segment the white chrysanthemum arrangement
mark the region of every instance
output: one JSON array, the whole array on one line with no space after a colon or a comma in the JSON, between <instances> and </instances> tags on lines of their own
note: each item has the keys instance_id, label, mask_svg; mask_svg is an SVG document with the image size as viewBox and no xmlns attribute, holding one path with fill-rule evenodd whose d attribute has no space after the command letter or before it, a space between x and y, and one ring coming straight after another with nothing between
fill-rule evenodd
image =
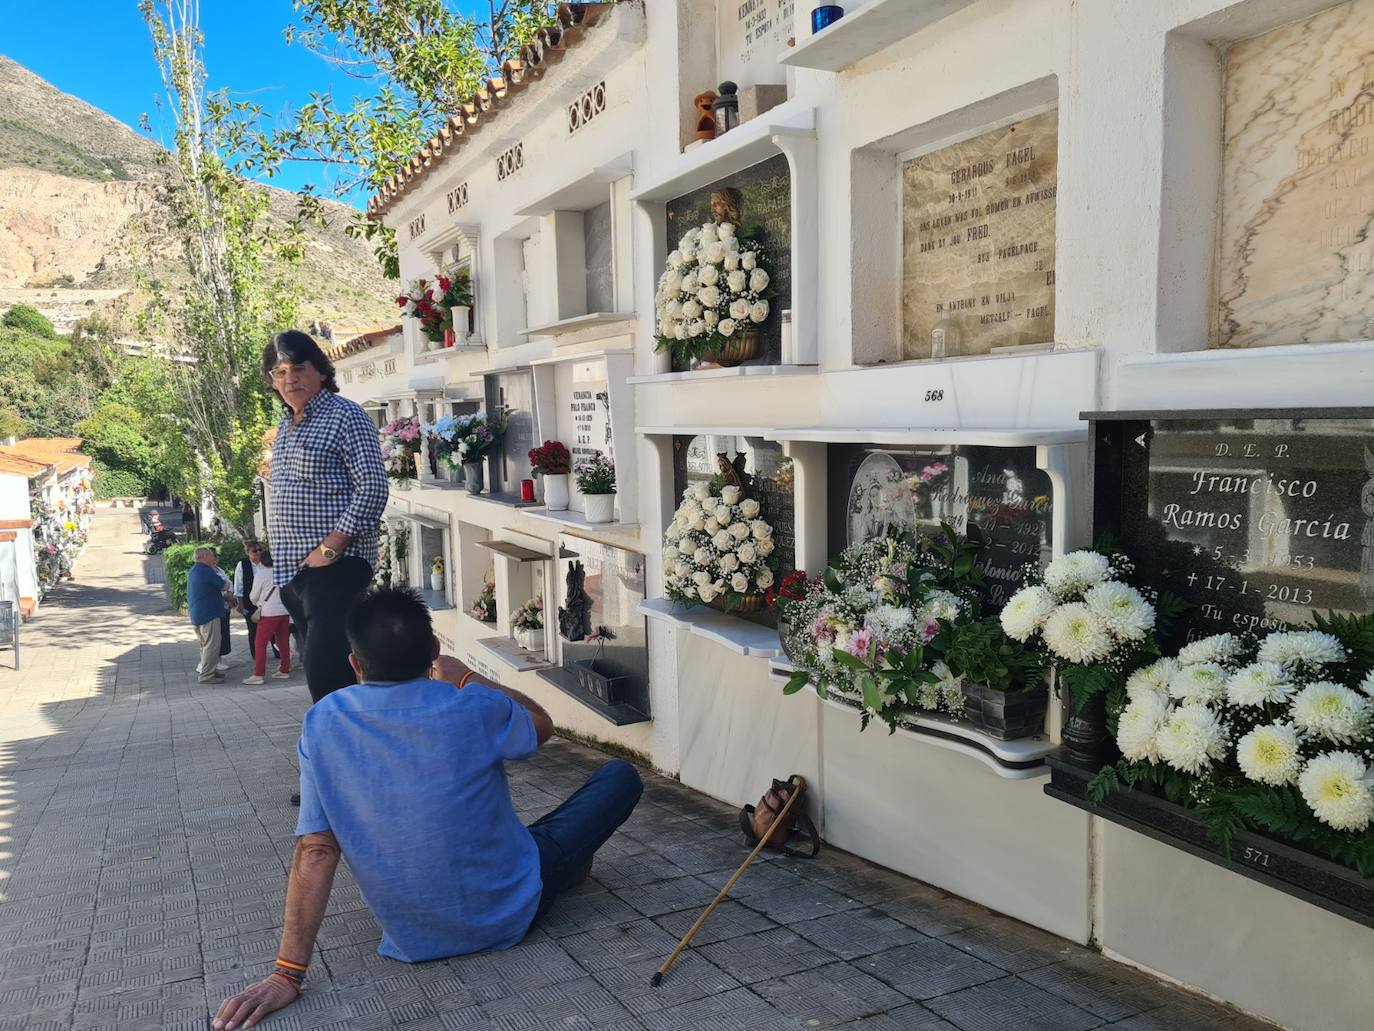
<instances>
[{"instance_id":1,"label":"white chrysanthemum arrangement","mask_svg":"<svg viewBox=\"0 0 1374 1031\"><path fill-rule=\"evenodd\" d=\"M1151 597L1125 582L1134 569L1125 555L1108 556L1092 550L1081 550L1057 558L1012 597L1000 613L1001 625L1009 638L1044 650L1076 693L1090 695L1104 690L1109 680L1120 678L1142 651L1153 647L1156 610ZM1096 670L1091 677L1076 676L1074 668Z\"/></svg>"},{"instance_id":2,"label":"white chrysanthemum arrangement","mask_svg":"<svg viewBox=\"0 0 1374 1031\"><path fill-rule=\"evenodd\" d=\"M1351 834L1374 835L1374 672L1363 673L1338 637L1320 629L1279 631L1252 643L1227 633L1188 643L1175 658L1163 658L1132 673L1114 713L1116 742L1124 760L1100 775L1098 796L1122 779L1132 782L1143 777L1164 785L1168 795L1207 812L1235 811L1250 826L1307 841L1337 858L1348 859ZM1373 837L1364 852L1374 858Z\"/></svg>"},{"instance_id":3,"label":"white chrysanthemum arrangement","mask_svg":"<svg viewBox=\"0 0 1374 1031\"><path fill-rule=\"evenodd\" d=\"M667 349L682 363L722 348L733 339L765 322L771 312L772 282L768 252L757 239L741 240L735 224L709 222L686 232L668 258L655 295L656 349Z\"/></svg>"},{"instance_id":4,"label":"white chrysanthemum arrangement","mask_svg":"<svg viewBox=\"0 0 1374 1031\"><path fill-rule=\"evenodd\" d=\"M666 596L687 605L718 602L728 611L736 609L748 598L767 595L773 589L777 560L773 526L763 518L760 501L743 496L741 487L701 482L688 487L666 531L663 546Z\"/></svg>"}]
</instances>

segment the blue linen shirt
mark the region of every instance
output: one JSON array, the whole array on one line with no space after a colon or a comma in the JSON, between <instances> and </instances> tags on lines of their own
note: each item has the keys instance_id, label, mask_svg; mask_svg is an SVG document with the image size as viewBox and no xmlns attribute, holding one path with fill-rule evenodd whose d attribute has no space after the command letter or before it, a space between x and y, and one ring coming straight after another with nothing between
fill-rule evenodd
<instances>
[{"instance_id":1,"label":"blue linen shirt","mask_svg":"<svg viewBox=\"0 0 1374 1031\"><path fill-rule=\"evenodd\" d=\"M198 626L219 620L225 612L225 603L222 591L224 582L218 572L205 563L194 562L188 571L187 588L188 611L191 624Z\"/></svg>"},{"instance_id":2,"label":"blue linen shirt","mask_svg":"<svg viewBox=\"0 0 1374 1031\"><path fill-rule=\"evenodd\" d=\"M450 683L422 679L396 684L358 684L331 693L306 712L298 747L301 803L296 835L333 831L368 906L384 930L378 953L409 963L516 945L529 929L542 893L538 848L515 812L502 763L531 756L539 744L529 712L505 695L475 682L459 691Z\"/></svg>"},{"instance_id":3,"label":"blue linen shirt","mask_svg":"<svg viewBox=\"0 0 1374 1031\"><path fill-rule=\"evenodd\" d=\"M375 567L378 553L378 524L390 493L376 425L358 404L323 388L306 404L300 424L293 423L291 409L285 408L271 452L268 528L273 558L273 581L280 586L290 582L308 555L333 531L349 534L351 541L342 554L359 556Z\"/></svg>"}]
</instances>

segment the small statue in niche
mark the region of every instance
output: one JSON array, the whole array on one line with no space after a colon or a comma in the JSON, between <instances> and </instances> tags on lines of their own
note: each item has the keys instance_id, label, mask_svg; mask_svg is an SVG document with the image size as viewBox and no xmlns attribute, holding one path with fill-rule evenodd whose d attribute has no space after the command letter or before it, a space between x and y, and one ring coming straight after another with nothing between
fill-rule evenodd
<instances>
[{"instance_id":1,"label":"small statue in niche","mask_svg":"<svg viewBox=\"0 0 1374 1031\"><path fill-rule=\"evenodd\" d=\"M739 190L731 187L725 187L712 193L710 200L710 212L712 220L719 225L728 222L737 226L741 225L741 213L743 197Z\"/></svg>"},{"instance_id":2,"label":"small statue in niche","mask_svg":"<svg viewBox=\"0 0 1374 1031\"><path fill-rule=\"evenodd\" d=\"M558 619L560 632L564 639L573 642L584 640L590 630L590 600L585 590L585 569L580 560L569 566L566 577L566 606L560 606Z\"/></svg>"},{"instance_id":3,"label":"small statue in niche","mask_svg":"<svg viewBox=\"0 0 1374 1031\"><path fill-rule=\"evenodd\" d=\"M693 102L697 112L697 117L694 135L694 139L700 141L713 140L716 136L716 121L711 107L717 96L716 92L707 90L696 95Z\"/></svg>"},{"instance_id":4,"label":"small statue in niche","mask_svg":"<svg viewBox=\"0 0 1374 1031\"><path fill-rule=\"evenodd\" d=\"M731 485L740 489L742 496L751 496L753 477L745 471L746 457L744 453L738 453L733 460L729 458L727 453L718 453L717 457L718 473L723 485Z\"/></svg>"}]
</instances>

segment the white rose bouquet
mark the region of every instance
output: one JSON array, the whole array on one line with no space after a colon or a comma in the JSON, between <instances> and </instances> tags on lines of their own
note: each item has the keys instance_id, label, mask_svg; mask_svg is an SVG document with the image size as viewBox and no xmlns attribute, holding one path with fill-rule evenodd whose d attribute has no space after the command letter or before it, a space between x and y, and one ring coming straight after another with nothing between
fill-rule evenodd
<instances>
[{"instance_id":1,"label":"white rose bouquet","mask_svg":"<svg viewBox=\"0 0 1374 1031\"><path fill-rule=\"evenodd\" d=\"M1098 803L1120 786L1145 781L1160 786L1168 799L1197 809L1216 843L1227 849L1234 831L1244 828L1270 833L1355 867L1367 877L1374 874L1374 664L1374 617L1318 617L1317 629L1276 631L1256 641L1225 634L1204 638L1130 675L1124 697L1108 709L1122 759L1104 769L1089 787L1089 799Z\"/></svg>"},{"instance_id":2,"label":"white rose bouquet","mask_svg":"<svg viewBox=\"0 0 1374 1031\"><path fill-rule=\"evenodd\" d=\"M655 296L656 350L668 350L680 365L715 353L743 334L766 321L771 311L769 300L774 296L770 258L765 247L756 238L742 239L735 224L710 222L689 230L670 253Z\"/></svg>"},{"instance_id":3,"label":"white rose bouquet","mask_svg":"<svg viewBox=\"0 0 1374 1031\"><path fill-rule=\"evenodd\" d=\"M689 607L706 602L731 611L756 604L772 594L777 560L773 526L763 518L759 501L745 497L738 486L713 482L690 485L665 533L663 548L666 596Z\"/></svg>"}]
</instances>

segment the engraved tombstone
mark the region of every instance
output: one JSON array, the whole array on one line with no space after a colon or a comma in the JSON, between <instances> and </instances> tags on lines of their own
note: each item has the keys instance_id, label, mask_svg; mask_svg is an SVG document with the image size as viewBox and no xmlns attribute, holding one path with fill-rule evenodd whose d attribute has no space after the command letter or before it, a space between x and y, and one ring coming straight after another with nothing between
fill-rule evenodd
<instances>
[{"instance_id":1,"label":"engraved tombstone","mask_svg":"<svg viewBox=\"0 0 1374 1031\"><path fill-rule=\"evenodd\" d=\"M786 51L788 39L792 36L795 0L717 0L717 70L716 81L733 80L742 87L767 83L785 84L785 69L778 64L778 58Z\"/></svg>"},{"instance_id":2,"label":"engraved tombstone","mask_svg":"<svg viewBox=\"0 0 1374 1031\"><path fill-rule=\"evenodd\" d=\"M986 575L985 608L997 612L1024 581L1028 566L1043 566L1049 558L1052 541L1052 489L1047 474L1036 467L1034 447L1010 448L979 446L931 447L879 447L859 445L830 445L829 476L833 488L829 498L829 551L836 555L847 546L884 535L892 528L937 535L943 522L981 544Z\"/></svg>"},{"instance_id":3,"label":"engraved tombstone","mask_svg":"<svg viewBox=\"0 0 1374 1031\"><path fill-rule=\"evenodd\" d=\"M1178 636L1189 639L1220 632L1261 633L1287 625L1310 625L1312 612L1374 613L1374 409L1351 410L1169 413L1154 417L1098 415L1094 424L1095 473L1094 526L1119 540L1137 564L1142 578L1189 601Z\"/></svg>"},{"instance_id":4,"label":"engraved tombstone","mask_svg":"<svg viewBox=\"0 0 1374 1031\"><path fill-rule=\"evenodd\" d=\"M533 476L527 453L536 443L533 385L533 376L529 370L486 375L486 411L493 414L501 406L509 409L507 431L490 454L489 473L490 494L518 497L520 480Z\"/></svg>"},{"instance_id":5,"label":"engraved tombstone","mask_svg":"<svg viewBox=\"0 0 1374 1031\"><path fill-rule=\"evenodd\" d=\"M1233 45L1226 54L1224 134L1215 344L1229 348L1367 339L1374 335L1369 318L1374 309L1374 241L1367 230L1374 213L1374 194L1369 190L1374 160L1374 0L1357 0Z\"/></svg>"},{"instance_id":6,"label":"engraved tombstone","mask_svg":"<svg viewBox=\"0 0 1374 1031\"><path fill-rule=\"evenodd\" d=\"M902 354L909 359L985 354L998 348L1051 343L1054 337L1055 285L1055 224L1057 181L1057 111L1050 111L908 160L903 165Z\"/></svg>"}]
</instances>

